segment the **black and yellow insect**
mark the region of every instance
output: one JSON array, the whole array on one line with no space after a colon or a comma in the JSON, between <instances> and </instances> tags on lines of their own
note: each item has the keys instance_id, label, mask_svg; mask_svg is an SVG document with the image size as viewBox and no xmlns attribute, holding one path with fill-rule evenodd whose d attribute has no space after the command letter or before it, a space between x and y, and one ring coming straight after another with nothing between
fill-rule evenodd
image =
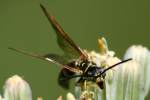
<instances>
[{"instance_id":1,"label":"black and yellow insect","mask_svg":"<svg viewBox=\"0 0 150 100\"><path fill-rule=\"evenodd\" d=\"M10 49L24 54L38 58L46 61L54 63L62 67L62 68L59 74L58 81L58 82L63 88L68 89L69 87L69 80L73 78L79 77L79 81L78 79L77 83L84 83L84 81L90 81L96 83L102 90L104 87L104 80L106 75L106 71L118 65L128 61L132 59L128 59L120 62L116 64L111 66L106 69L102 67L97 65L92 61L89 60L86 52L85 52L78 46L75 43L67 34L61 27L52 15L50 15L42 5L40 5L42 9L42 10L48 19L55 31L57 36L57 41L60 48L64 51L64 55L60 55L49 53L51 54L41 55L36 54L28 52L27 52L21 49L12 48L8 48Z\"/></svg>"}]
</instances>

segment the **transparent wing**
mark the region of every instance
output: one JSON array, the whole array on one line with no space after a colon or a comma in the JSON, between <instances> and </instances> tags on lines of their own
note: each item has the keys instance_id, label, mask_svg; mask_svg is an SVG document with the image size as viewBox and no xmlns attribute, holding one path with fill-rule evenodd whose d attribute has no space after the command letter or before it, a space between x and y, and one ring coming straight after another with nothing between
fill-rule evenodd
<instances>
[{"instance_id":1,"label":"transparent wing","mask_svg":"<svg viewBox=\"0 0 150 100\"><path fill-rule=\"evenodd\" d=\"M47 55L43 55L43 57L49 59L53 59L53 60L58 62L62 64L67 64L68 63L68 59L66 58L63 57L65 56L61 56L56 54L45 54Z\"/></svg>"},{"instance_id":2,"label":"transparent wing","mask_svg":"<svg viewBox=\"0 0 150 100\"><path fill-rule=\"evenodd\" d=\"M63 68L67 69L72 72L78 73L82 73L82 70L76 69L77 68L72 68L72 67L65 64L65 59L64 59L60 56L56 54L52 54L40 55L33 53L25 51L21 49L12 48L8 48L10 49L17 52L30 56L40 59L46 61L51 62L58 65L59 66Z\"/></svg>"},{"instance_id":3,"label":"transparent wing","mask_svg":"<svg viewBox=\"0 0 150 100\"><path fill-rule=\"evenodd\" d=\"M65 55L71 58L80 58L78 57L86 59L87 58L86 54L81 50L83 49L79 49L81 48L77 46L74 42L64 31L55 19L54 17L49 14L43 5L40 5L45 15L48 19L52 26L56 32L57 36L57 40L58 44L63 51L64 51Z\"/></svg>"}]
</instances>

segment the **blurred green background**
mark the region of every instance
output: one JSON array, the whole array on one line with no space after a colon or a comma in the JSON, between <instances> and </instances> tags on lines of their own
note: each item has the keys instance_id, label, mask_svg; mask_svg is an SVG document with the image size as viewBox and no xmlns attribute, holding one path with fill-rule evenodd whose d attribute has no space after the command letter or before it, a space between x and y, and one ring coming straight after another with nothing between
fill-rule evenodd
<instances>
[{"instance_id":1,"label":"blurred green background","mask_svg":"<svg viewBox=\"0 0 150 100\"><path fill-rule=\"evenodd\" d=\"M26 50L35 52L40 53L47 53L52 52L61 54L62 52L57 45L56 40L56 36L51 26L41 10L39 4L42 3L56 18L66 31L81 48L85 48L89 50L93 50L98 51L97 40L101 33L105 33L101 35L107 39L109 46L110 50L114 50L116 52L116 56L122 58L126 50L130 45L135 44L140 44L146 46L150 49L150 27L150 0L127 0L123 1L117 0L0 0L0 87L4 86L3 85L5 80L12 75L17 74L21 76L30 83L31 87L32 87L34 99L38 96L42 96L46 100L54 100L60 95L66 96L64 95L69 91L66 91L57 85L57 77L60 70L58 66L30 57L22 55L7 49L9 46L14 47L22 48ZM68 90L73 92L73 89ZM0 92L2 93L2 87Z\"/></svg>"}]
</instances>

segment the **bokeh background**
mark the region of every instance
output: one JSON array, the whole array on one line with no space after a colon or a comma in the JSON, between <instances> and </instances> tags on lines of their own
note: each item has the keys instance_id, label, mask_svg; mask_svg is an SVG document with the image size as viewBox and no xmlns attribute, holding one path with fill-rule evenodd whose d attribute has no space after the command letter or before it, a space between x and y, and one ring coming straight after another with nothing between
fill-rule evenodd
<instances>
[{"instance_id":1,"label":"bokeh background","mask_svg":"<svg viewBox=\"0 0 150 100\"><path fill-rule=\"evenodd\" d=\"M51 52L61 54L62 52L57 45L56 40L56 36L51 26L41 10L39 4L42 3L56 18L66 31L81 48L85 48L89 50L93 50L98 51L97 41L98 37L104 36L107 39L110 50L114 50L116 52L116 56L122 58L126 50L130 45L135 44L140 44L150 48L150 27L150 0L127 0L123 1L117 0L0 0L0 86L0 90L2 94L2 92L4 81L9 77L15 74L17 74L21 76L30 83L33 93L34 100L38 96L42 96L46 100L54 100L60 95L64 96L68 91L64 90L58 86L57 81L57 77L60 70L58 66L30 57L11 51L7 49L9 46L13 47L22 48L26 50L44 54ZM72 87L69 91L73 91Z\"/></svg>"}]
</instances>

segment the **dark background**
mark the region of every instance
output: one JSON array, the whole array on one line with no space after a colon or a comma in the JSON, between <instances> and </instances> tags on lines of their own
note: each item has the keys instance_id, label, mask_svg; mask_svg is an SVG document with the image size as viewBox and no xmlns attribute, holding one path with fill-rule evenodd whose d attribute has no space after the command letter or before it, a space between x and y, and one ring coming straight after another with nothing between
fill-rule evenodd
<instances>
[{"instance_id":1,"label":"dark background","mask_svg":"<svg viewBox=\"0 0 150 100\"><path fill-rule=\"evenodd\" d=\"M150 0L127 0L123 1L117 0L40 0L0 0L0 87L2 87L6 79L12 75L17 74L21 76L30 83L31 87L32 87L34 99L38 96L42 96L46 100L54 100L60 95L65 95L68 91L63 90L62 88L57 85L57 79L58 73L60 69L58 66L30 57L22 55L7 49L10 46L15 47L22 48L29 51L33 51L39 53L47 53L51 52L58 53L62 53L57 45L56 40L56 36L53 30L48 21L41 10L39 4L42 3L56 18L66 31L80 47L85 48L89 50L93 50L98 51L97 41L98 37L100 37L100 33L105 33L101 35L107 39L110 50L114 50L118 57L122 58L125 52L130 45L136 44L140 44L146 46L150 49L150 38L149 40L150 32L149 26L150 22ZM69 90L73 92L73 89Z\"/></svg>"}]
</instances>

